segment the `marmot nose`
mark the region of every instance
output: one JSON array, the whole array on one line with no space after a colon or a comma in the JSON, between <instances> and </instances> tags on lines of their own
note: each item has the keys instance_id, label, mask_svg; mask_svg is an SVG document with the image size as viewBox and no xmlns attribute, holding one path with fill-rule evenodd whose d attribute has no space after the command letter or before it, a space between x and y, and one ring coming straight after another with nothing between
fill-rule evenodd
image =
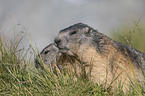
<instances>
[{"instance_id":1,"label":"marmot nose","mask_svg":"<svg viewBox=\"0 0 145 96\"><path fill-rule=\"evenodd\" d=\"M57 45L57 47L59 47L61 42L61 39L55 39L54 41Z\"/></svg>"}]
</instances>

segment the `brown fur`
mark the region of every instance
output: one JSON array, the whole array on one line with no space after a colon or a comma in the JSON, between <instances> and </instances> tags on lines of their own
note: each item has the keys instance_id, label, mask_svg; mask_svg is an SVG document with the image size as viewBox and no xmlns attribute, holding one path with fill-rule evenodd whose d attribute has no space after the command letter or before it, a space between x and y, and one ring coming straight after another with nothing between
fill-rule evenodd
<instances>
[{"instance_id":1,"label":"brown fur","mask_svg":"<svg viewBox=\"0 0 145 96\"><path fill-rule=\"evenodd\" d=\"M60 67L61 73L67 74L66 73L66 72L70 74L70 73L76 77L76 80L78 78L83 79L81 78L86 79L87 79L86 72L85 71L85 67L83 66L82 65L80 61L79 61L74 57L64 54L63 54L58 58L57 59L57 66L59 67L60 66L64 68L62 70Z\"/></svg>"},{"instance_id":2,"label":"brown fur","mask_svg":"<svg viewBox=\"0 0 145 96\"><path fill-rule=\"evenodd\" d=\"M101 55L98 53L97 53L95 48L94 47L90 47L90 44L89 46L85 45L86 46L81 46L79 50L77 50L77 54L81 61L85 62L87 65L86 69L86 73L89 77L92 80L97 83L102 84L106 84L106 87L109 87L110 85L116 87L119 85L121 79L121 86L122 84L124 85L123 89L124 91L129 88L128 86L130 83L130 78L135 84L134 80L135 81L134 75L138 76L141 82L143 78L141 78L142 76L137 68L133 66L132 62L128 59L130 58L125 58L123 54L122 56L122 53L117 51L113 46L110 46L110 48L109 53L105 54L106 55ZM132 72L135 71L135 74ZM107 85L106 83L107 81ZM118 80L115 80L116 79Z\"/></svg>"}]
</instances>

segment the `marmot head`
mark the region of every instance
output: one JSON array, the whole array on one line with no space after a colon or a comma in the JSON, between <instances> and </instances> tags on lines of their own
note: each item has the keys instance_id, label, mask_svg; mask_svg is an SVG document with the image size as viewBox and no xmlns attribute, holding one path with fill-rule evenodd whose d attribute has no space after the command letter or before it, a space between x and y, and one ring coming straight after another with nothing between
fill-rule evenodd
<instances>
[{"instance_id":1,"label":"marmot head","mask_svg":"<svg viewBox=\"0 0 145 96\"><path fill-rule=\"evenodd\" d=\"M42 70L43 69L43 65L42 62L46 65L47 66L50 68L54 68L55 67L54 64L56 64L56 60L61 54L59 51L59 47L58 49L54 43L53 43L49 45L42 50L40 54L42 56L37 56L42 58L42 61L41 60L38 60L38 58L35 59L35 66L38 70Z\"/></svg>"},{"instance_id":2,"label":"marmot head","mask_svg":"<svg viewBox=\"0 0 145 96\"><path fill-rule=\"evenodd\" d=\"M75 24L67 28L60 31L58 35L55 39L56 40L54 40L61 52L63 53L72 54L70 55L74 54L73 51L80 48L80 46L85 45L91 46L94 45L96 46L98 44L96 44L97 42L95 41L100 41L98 40L101 34L102 33L97 32L97 30L95 30L89 26L85 24L81 23L76 23L78 24ZM99 36L96 36L97 35ZM94 43L95 42L95 45Z\"/></svg>"},{"instance_id":3,"label":"marmot head","mask_svg":"<svg viewBox=\"0 0 145 96\"><path fill-rule=\"evenodd\" d=\"M71 26L67 28L60 31L58 35L55 39L56 40L54 40L57 45L62 53L64 52L65 53L72 54L74 53L70 53L69 49L70 50L73 51L73 49L79 49L77 48L81 46L80 45L86 44L90 44L93 38L92 37L94 29L85 24L81 23L77 23L77 24Z\"/></svg>"}]
</instances>

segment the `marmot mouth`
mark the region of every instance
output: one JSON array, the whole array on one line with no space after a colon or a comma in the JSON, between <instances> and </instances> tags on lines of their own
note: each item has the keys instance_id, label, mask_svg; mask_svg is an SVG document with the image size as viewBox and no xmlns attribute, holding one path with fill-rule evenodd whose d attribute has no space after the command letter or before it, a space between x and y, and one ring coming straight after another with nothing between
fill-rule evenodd
<instances>
[{"instance_id":1,"label":"marmot mouth","mask_svg":"<svg viewBox=\"0 0 145 96\"><path fill-rule=\"evenodd\" d=\"M59 48L60 52L63 53L67 53L68 51L68 49L66 48Z\"/></svg>"},{"instance_id":2,"label":"marmot mouth","mask_svg":"<svg viewBox=\"0 0 145 96\"><path fill-rule=\"evenodd\" d=\"M67 54L71 56L75 56L74 55L69 49L65 48L59 48L60 52L63 53Z\"/></svg>"}]
</instances>

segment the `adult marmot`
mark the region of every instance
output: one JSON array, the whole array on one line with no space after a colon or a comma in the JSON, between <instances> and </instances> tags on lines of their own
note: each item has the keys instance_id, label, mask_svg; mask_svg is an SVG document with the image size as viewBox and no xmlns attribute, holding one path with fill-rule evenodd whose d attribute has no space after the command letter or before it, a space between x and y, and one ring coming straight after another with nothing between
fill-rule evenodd
<instances>
[{"instance_id":1,"label":"adult marmot","mask_svg":"<svg viewBox=\"0 0 145 96\"><path fill-rule=\"evenodd\" d=\"M82 23L78 23L71 26L60 31L58 35L54 40L61 52L67 54L73 54L73 56L75 56L86 65L86 74L91 73L90 80L91 78L94 82L101 83L107 83L108 87L110 85L118 86L121 80L122 85L124 81L124 85L123 89L128 88L127 84L130 84L130 79L134 84L135 82L135 78L137 78L137 80L141 82L143 79L143 75L141 69L145 69L143 64L145 60L145 54L144 54L137 50L128 46L118 42L111 39L110 38L87 25Z\"/></svg>"}]
</instances>

